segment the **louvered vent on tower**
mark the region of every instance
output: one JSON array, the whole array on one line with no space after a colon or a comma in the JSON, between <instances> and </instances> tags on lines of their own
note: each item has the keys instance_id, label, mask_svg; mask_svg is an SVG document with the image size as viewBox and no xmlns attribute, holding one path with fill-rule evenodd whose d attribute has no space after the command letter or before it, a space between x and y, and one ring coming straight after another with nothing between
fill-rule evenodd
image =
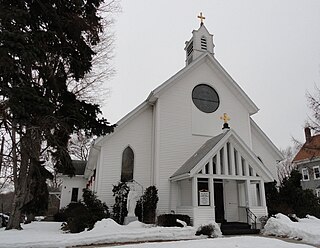
<instances>
[{"instance_id":1,"label":"louvered vent on tower","mask_svg":"<svg viewBox=\"0 0 320 248\"><path fill-rule=\"evenodd\" d=\"M201 40L201 49L203 50L207 50L207 41L205 37L202 37Z\"/></svg>"}]
</instances>

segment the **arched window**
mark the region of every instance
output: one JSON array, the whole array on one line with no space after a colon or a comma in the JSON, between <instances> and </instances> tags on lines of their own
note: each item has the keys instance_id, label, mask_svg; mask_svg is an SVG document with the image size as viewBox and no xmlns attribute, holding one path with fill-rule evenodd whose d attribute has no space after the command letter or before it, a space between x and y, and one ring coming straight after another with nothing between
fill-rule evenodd
<instances>
[{"instance_id":1,"label":"arched window","mask_svg":"<svg viewBox=\"0 0 320 248\"><path fill-rule=\"evenodd\" d=\"M126 182L131 180L133 179L134 161L134 154L132 149L128 146L123 152L122 157L122 163L121 176L121 180L122 182Z\"/></svg>"}]
</instances>

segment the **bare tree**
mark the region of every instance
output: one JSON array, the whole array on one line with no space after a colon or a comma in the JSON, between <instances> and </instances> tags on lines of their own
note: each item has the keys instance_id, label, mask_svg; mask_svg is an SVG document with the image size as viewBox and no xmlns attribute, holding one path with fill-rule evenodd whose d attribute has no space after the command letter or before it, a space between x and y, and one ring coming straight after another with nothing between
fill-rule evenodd
<instances>
[{"instance_id":1,"label":"bare tree","mask_svg":"<svg viewBox=\"0 0 320 248\"><path fill-rule=\"evenodd\" d=\"M292 161L298 150L298 147L296 146L292 147L288 147L285 149L281 149L280 151L282 154L284 158L282 161L280 161L277 167L277 171L278 177L280 184L282 183L284 179L289 177L291 173L292 170L295 169L295 165L292 162Z\"/></svg>"},{"instance_id":2,"label":"bare tree","mask_svg":"<svg viewBox=\"0 0 320 248\"><path fill-rule=\"evenodd\" d=\"M91 143L92 145L93 138L88 137L82 132L80 131L75 134L72 135L70 140L69 141L69 151L72 158L80 160L87 161L88 159L90 149Z\"/></svg>"}]
</instances>

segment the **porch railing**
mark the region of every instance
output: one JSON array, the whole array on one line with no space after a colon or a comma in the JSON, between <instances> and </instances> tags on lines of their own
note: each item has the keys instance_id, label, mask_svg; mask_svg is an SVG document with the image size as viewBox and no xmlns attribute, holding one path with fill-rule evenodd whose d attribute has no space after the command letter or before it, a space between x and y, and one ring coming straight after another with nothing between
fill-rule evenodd
<instances>
[{"instance_id":1,"label":"porch railing","mask_svg":"<svg viewBox=\"0 0 320 248\"><path fill-rule=\"evenodd\" d=\"M247 207L246 206L247 221L248 224L250 219L250 221L251 221L253 229L256 229L257 223L257 216Z\"/></svg>"}]
</instances>

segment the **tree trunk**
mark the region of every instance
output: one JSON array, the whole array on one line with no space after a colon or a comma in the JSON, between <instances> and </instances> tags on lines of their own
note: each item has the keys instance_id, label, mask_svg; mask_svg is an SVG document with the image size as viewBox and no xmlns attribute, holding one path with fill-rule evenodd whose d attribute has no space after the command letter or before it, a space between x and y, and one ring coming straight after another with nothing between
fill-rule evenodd
<instances>
[{"instance_id":1,"label":"tree trunk","mask_svg":"<svg viewBox=\"0 0 320 248\"><path fill-rule=\"evenodd\" d=\"M2 165L3 161L3 157L4 147L5 138L3 135L1 142L0 158L0 175L1 173Z\"/></svg>"},{"instance_id":2,"label":"tree trunk","mask_svg":"<svg viewBox=\"0 0 320 248\"><path fill-rule=\"evenodd\" d=\"M28 170L29 161L28 146L28 140L27 133L25 136L21 137L21 160L20 167L19 176L15 177L16 181L15 182L15 187L14 198L13 202L12 209L9 220L6 230L15 229L17 229L21 230L22 228L20 224L20 223L22 219L22 214L21 210L24 204L26 196L28 181L27 183L28 174L27 176ZM15 130L12 131L15 133Z\"/></svg>"}]
</instances>

